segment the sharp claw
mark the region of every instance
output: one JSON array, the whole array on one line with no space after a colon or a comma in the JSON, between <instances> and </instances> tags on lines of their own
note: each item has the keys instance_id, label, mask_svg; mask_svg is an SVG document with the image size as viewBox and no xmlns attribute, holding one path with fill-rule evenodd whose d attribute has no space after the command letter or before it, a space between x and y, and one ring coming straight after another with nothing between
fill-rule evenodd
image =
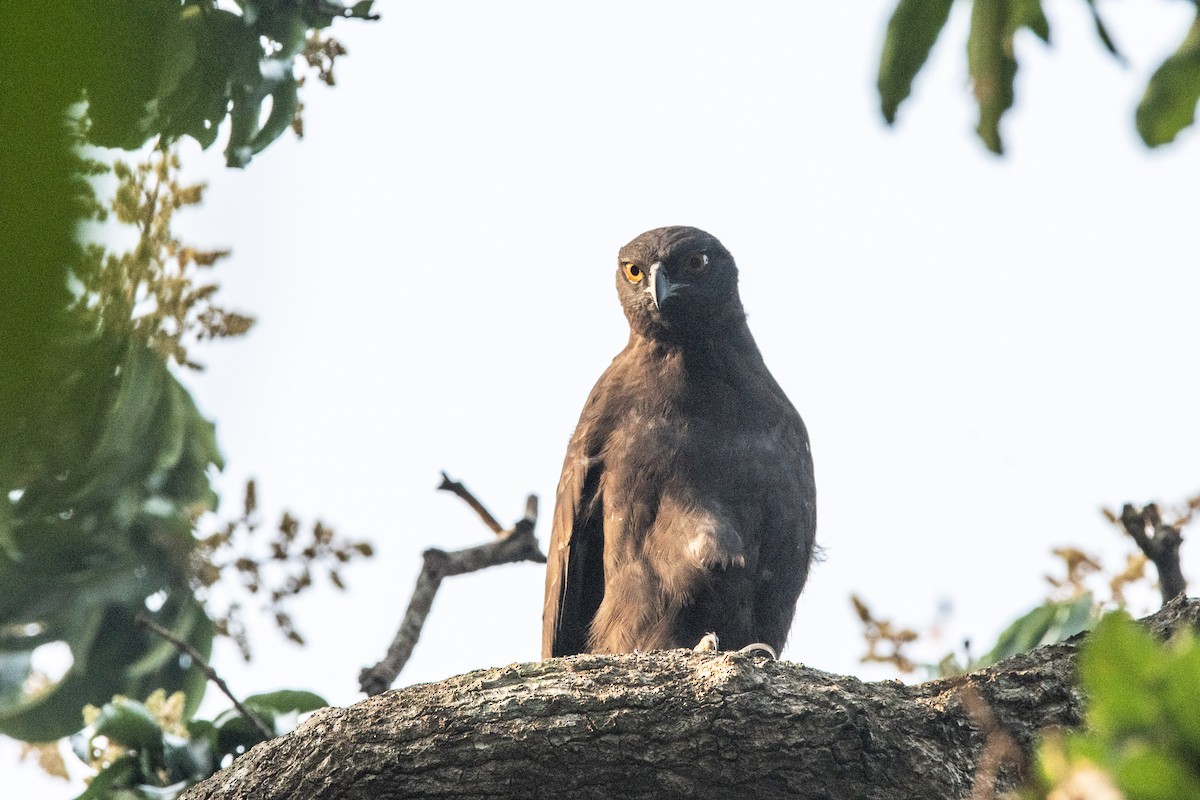
<instances>
[{"instance_id":1,"label":"sharp claw","mask_svg":"<svg viewBox=\"0 0 1200 800\"><path fill-rule=\"evenodd\" d=\"M693 648L693 652L715 652L719 650L719 640L715 632L709 632L703 637L697 645Z\"/></svg>"},{"instance_id":2,"label":"sharp claw","mask_svg":"<svg viewBox=\"0 0 1200 800\"><path fill-rule=\"evenodd\" d=\"M751 654L757 652L761 652L767 654L773 660L778 661L778 656L773 647L765 643L752 643L740 649L738 653Z\"/></svg>"}]
</instances>

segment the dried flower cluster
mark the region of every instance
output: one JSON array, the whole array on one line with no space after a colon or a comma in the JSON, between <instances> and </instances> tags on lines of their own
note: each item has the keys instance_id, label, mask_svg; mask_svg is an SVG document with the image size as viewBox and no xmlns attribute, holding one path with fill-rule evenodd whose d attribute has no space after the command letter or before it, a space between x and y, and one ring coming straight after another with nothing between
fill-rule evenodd
<instances>
[{"instance_id":1,"label":"dried flower cluster","mask_svg":"<svg viewBox=\"0 0 1200 800\"><path fill-rule=\"evenodd\" d=\"M74 273L78 282L76 310L98 327L127 331L153 347L165 358L195 370L202 366L190 356L189 349L195 341L244 335L252 327L254 318L223 308L214 302L219 286L203 274L230 253L226 250L205 250L183 243L172 229L175 212L202 201L205 184L186 184L180 181L180 160L176 150L154 150L146 160L133 166L118 160L111 168L119 182L110 206L119 221L135 228L138 239L132 250L117 254L98 244L86 244ZM92 200L93 216L104 220L107 210Z\"/></svg>"},{"instance_id":2,"label":"dried flower cluster","mask_svg":"<svg viewBox=\"0 0 1200 800\"><path fill-rule=\"evenodd\" d=\"M242 616L243 601L233 599L221 612L211 606L216 602L212 590L225 575L228 581L236 580L238 591L256 599L262 611L272 617L282 634L297 644L305 643L286 609L288 602L314 585L314 576L323 571L331 584L340 590L346 588L340 568L356 558L371 557L374 551L369 543L345 541L333 529L318 521L307 530L289 512L284 512L271 537L267 539L257 534L262 527L258 513L255 481L249 480L246 486L242 515L227 522L214 533L200 538L192 557L192 572L197 596L203 599L219 633L231 637L238 645L245 660L251 660L251 649Z\"/></svg>"}]
</instances>

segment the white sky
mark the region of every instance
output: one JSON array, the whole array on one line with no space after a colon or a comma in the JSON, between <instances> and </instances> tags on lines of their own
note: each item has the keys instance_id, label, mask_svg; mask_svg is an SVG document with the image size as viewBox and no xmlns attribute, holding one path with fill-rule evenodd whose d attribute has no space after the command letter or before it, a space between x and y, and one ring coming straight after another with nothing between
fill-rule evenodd
<instances>
[{"instance_id":1,"label":"white sky","mask_svg":"<svg viewBox=\"0 0 1200 800\"><path fill-rule=\"evenodd\" d=\"M771 369L806 420L814 446L823 563L813 569L784 658L873 679L892 673L858 664L864 645L847 596L858 591L883 615L924 627L950 602L945 638L921 653L935 659L969 635L982 653L1006 623L1044 597L1051 547L1074 543L1115 560L1129 548L1098 514L1100 505L1178 499L1200 488L1200 416L1196 412L1196 210L1200 147L1191 131L1162 152L1147 153L1133 133L1132 112L1150 71L1187 29L1188 4L1104 5L1111 29L1132 63L1124 70L1101 50L1082 1L1050 4L1055 47L1021 36L1017 107L1003 125L1010 155L998 161L976 139L964 57L968 6L960 5L893 131L878 116L874 74L890 0L848 4L611 2L594 14L575 4L448 2L381 3L381 23L338 23L334 33L350 47L332 91L312 81L305 91L307 138L279 141L242 172L224 170L219 150L184 149L189 174L212 184L203 208L179 219L191 240L235 250L218 272L225 303L259 316L250 337L197 351L209 370L184 377L217 429L226 458L226 511L235 512L245 478L257 476L264 516L273 522L284 508L375 544L379 555L346 571L349 593L320 592L296 609L310 646L299 650L257 625L255 664L243 668L230 647L218 649L217 665L238 693L309 687L341 705L357 701L357 671L381 657L405 608L426 546L454 549L482 543L491 536L460 500L434 491L440 469L465 482L506 525L521 516L527 492L540 495L545 542L561 459L586 393L627 336L613 286L616 249L641 231L666 224L694 224L716 234L736 256L751 327ZM543 569L526 563L446 580L401 684L538 657ZM30 797L71 797L73 790L8 765ZM1184 572L1200 578L1200 551L1187 543ZM0 763L12 765L12 742L2 743Z\"/></svg>"}]
</instances>

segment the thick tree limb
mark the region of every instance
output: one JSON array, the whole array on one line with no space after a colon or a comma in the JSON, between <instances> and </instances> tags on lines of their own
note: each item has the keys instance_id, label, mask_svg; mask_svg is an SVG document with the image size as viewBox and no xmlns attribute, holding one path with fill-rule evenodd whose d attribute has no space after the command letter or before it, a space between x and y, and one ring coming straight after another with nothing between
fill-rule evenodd
<instances>
[{"instance_id":1,"label":"thick tree limb","mask_svg":"<svg viewBox=\"0 0 1200 800\"><path fill-rule=\"evenodd\" d=\"M1150 503L1139 511L1130 504L1124 505L1120 519L1123 526L1145 555L1154 563L1158 573L1163 604L1186 592L1186 581L1181 570L1180 551L1182 536L1179 528L1163 522L1157 504Z\"/></svg>"},{"instance_id":2,"label":"thick tree limb","mask_svg":"<svg viewBox=\"0 0 1200 800\"><path fill-rule=\"evenodd\" d=\"M547 558L541 552L534 534L537 517L537 497L531 494L527 499L525 516L510 530L504 530L491 514L462 484L451 480L443 471L440 489L453 492L471 506L498 538L484 545L453 552L432 548L423 552L424 564L402 622L383 660L362 670L359 675L360 687L370 697L387 690L394 682L412 654L443 578L479 570L490 566L527 560L545 564Z\"/></svg>"},{"instance_id":3,"label":"thick tree limb","mask_svg":"<svg viewBox=\"0 0 1200 800\"><path fill-rule=\"evenodd\" d=\"M825 798L964 798L971 795L977 768L988 740L1001 733L1027 754L1040 731L1049 726L1073 726L1081 722L1082 700L1075 686L1075 640L1038 649L969 675L911 686L895 682L866 683L789 663L765 662L732 653L698 654L680 650L615 656L576 656L486 670L384 694L349 707L319 711L293 733L257 747L227 769L189 791L188 800L356 798L590 798L751 797L755 800ZM1142 622L1161 636L1200 619L1200 602L1179 598ZM1016 770L1006 762L993 776L999 789L1012 784ZM971 702L974 693L986 701L988 719Z\"/></svg>"}]
</instances>

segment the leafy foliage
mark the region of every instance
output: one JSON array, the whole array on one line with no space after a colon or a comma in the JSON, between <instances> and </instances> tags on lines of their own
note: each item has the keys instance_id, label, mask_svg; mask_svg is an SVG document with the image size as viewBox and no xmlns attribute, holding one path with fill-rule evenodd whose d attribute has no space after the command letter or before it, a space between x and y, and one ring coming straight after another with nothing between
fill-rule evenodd
<instances>
[{"instance_id":1,"label":"leafy foliage","mask_svg":"<svg viewBox=\"0 0 1200 800\"><path fill-rule=\"evenodd\" d=\"M1129 554L1122 570L1106 570L1099 559L1076 548L1064 547L1051 552L1063 562L1066 574L1044 576L1051 590L1045 601L1014 620L1000 635L995 645L981 656L972 658L969 651L962 654L948 653L936 663L922 662L910 652L923 636L917 630L879 617L855 594L851 599L857 615L864 624L863 634L869 650L861 659L864 663L890 663L901 673L910 674L922 669L932 677L946 677L980 669L1034 648L1063 641L1090 629L1098 620L1103 609L1126 606L1126 591L1135 586L1147 586L1146 557L1140 553ZM1176 515L1182 525L1191 520L1195 509L1200 507L1200 496L1188 502L1186 515L1182 510ZM1104 514L1120 529L1120 523L1110 510Z\"/></svg>"},{"instance_id":2,"label":"leafy foliage","mask_svg":"<svg viewBox=\"0 0 1200 800\"><path fill-rule=\"evenodd\" d=\"M153 639L134 625L134 616L152 594L159 603L153 618L205 653L211 644L212 625L187 586L192 519L217 501L208 483L208 468L221 463L212 425L199 415L192 400L153 350L118 339L97 344L95 368L75 380L67 406L90 409L91 414L64 418L81 427L63 430L41 471L20 490L0 498L9 524L0 534L0 655L7 667L0 674L0 732L31 741L48 741L79 728L79 710L84 704L118 693L144 694L156 687L189 690L198 700L204 677L178 659L170 645ZM64 679L31 697L21 690L30 673L32 650L54 640L69 644L74 661Z\"/></svg>"},{"instance_id":3,"label":"leafy foliage","mask_svg":"<svg viewBox=\"0 0 1200 800\"><path fill-rule=\"evenodd\" d=\"M978 134L988 149L997 154L1004 152L999 122L1014 103L1014 82L1018 67L1013 43L1020 29L1028 29L1049 45L1051 30L1040 0L971 0L971 20L967 46L967 66L979 112ZM899 0L892 14L881 54L878 87L883 117L890 124L894 122L898 107L908 98L914 80L943 29L953 0ZM1151 78L1136 114L1136 129L1147 146L1156 147L1173 141L1180 131L1193 124L1196 106L1200 98L1200 17L1199 13L1179 48L1167 58ZM1101 45L1118 59L1122 58L1096 7L1095 0L1086 0Z\"/></svg>"},{"instance_id":4,"label":"leafy foliage","mask_svg":"<svg viewBox=\"0 0 1200 800\"><path fill-rule=\"evenodd\" d=\"M248 331L253 320L215 304L216 285L201 276L227 253L187 246L171 233L174 212L200 201L204 186L182 184L170 143L187 134L209 147L226 117L231 117L227 162L241 167L299 117L293 66L302 52L324 82L333 83L333 60L346 50L320 32L339 17L372 18L369 0L347 7L330 0L245 0L236 6L211 0L83 0L66 4L18 4L6 12L4 48L0 48L0 172L6 186L17 186L0 217L0 409L0 676L0 733L43 743L80 729L82 708L117 695L142 697L157 689L171 691L184 727L162 725L153 706L115 700L96 713L87 747L101 743L125 748L89 787L86 797L172 797L168 786L210 774L222 761L263 738L239 713L208 722L191 721L208 680L193 658L207 658L217 627L198 597L199 573L197 522L217 501L209 476L221 463L213 425L203 418L165 361L198 368L189 351L196 341ZM97 202L90 179L109 168L79 155L86 134L89 143L134 149L158 137L158 151L141 165L116 164L118 194L109 207ZM247 706L279 732L300 712L325 704L312 693L287 691L248 699ZM125 254L78 242L82 221L109 215L134 227L138 244ZM36 650L49 644L65 645L71 659L65 675L54 682L34 670ZM311 559L306 549L290 561L351 558L327 527L318 526ZM193 649L190 657L137 624L142 613ZM58 769L50 747L42 747L42 762ZM354 545L348 553L368 554L366 545Z\"/></svg>"},{"instance_id":5,"label":"leafy foliage","mask_svg":"<svg viewBox=\"0 0 1200 800\"><path fill-rule=\"evenodd\" d=\"M340 18L376 19L370 10L373 0L364 0L348 7L335 0L239 0L238 12L219 6L215 0L154 0L120 12L127 16L131 44L144 51L144 41L159 43L148 52L149 60L133 72L127 62L105 70L103 61L85 80L92 143L134 150L157 135L170 142L189 135L206 148L215 143L221 123L229 116L230 132L225 151L228 165L241 168L285 131L296 117L298 101L295 61L304 51L310 31L324 29Z\"/></svg>"},{"instance_id":6,"label":"leafy foliage","mask_svg":"<svg viewBox=\"0 0 1200 800\"><path fill-rule=\"evenodd\" d=\"M78 800L115 797L171 800L190 786L213 774L227 761L265 740L261 732L234 708L211 721L191 719L186 710L190 705L182 692L169 696L161 690L152 693L143 703L118 695L101 708L90 707L83 711L88 727L71 738L74 753L98 773ZM310 692L287 690L248 697L242 704L277 736L294 728L299 715L328 705L325 699Z\"/></svg>"},{"instance_id":7,"label":"leafy foliage","mask_svg":"<svg viewBox=\"0 0 1200 800\"><path fill-rule=\"evenodd\" d=\"M1067 797L1123 797L1129 800L1170 800L1200 796L1200 693L1200 641L1192 630L1183 630L1172 642L1160 643L1120 611L1105 616L1089 636L1079 655L1080 685L1088 700L1085 730L1053 733L1040 746L1034 783L1023 793L1026 798Z\"/></svg>"}]
</instances>

